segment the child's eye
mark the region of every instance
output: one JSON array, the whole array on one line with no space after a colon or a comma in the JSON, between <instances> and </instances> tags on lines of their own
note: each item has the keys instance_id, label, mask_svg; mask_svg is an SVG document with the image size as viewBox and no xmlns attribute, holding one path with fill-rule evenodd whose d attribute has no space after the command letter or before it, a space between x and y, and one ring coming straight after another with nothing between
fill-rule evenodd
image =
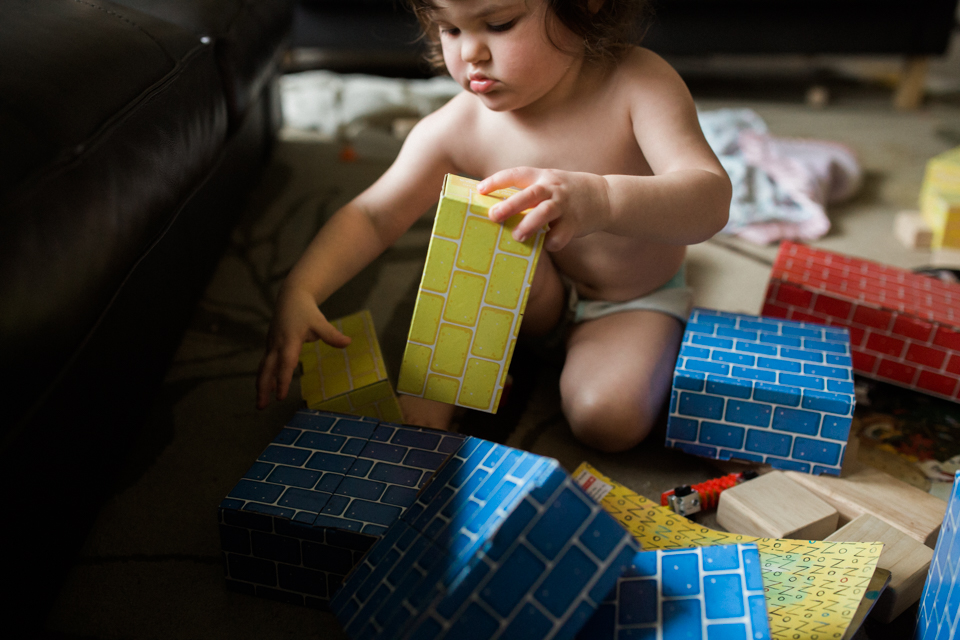
<instances>
[{"instance_id":1,"label":"child's eye","mask_svg":"<svg viewBox=\"0 0 960 640\"><path fill-rule=\"evenodd\" d=\"M505 23L495 24L489 24L488 29L493 32L504 32L509 30L516 24L516 20L511 20Z\"/></svg>"},{"instance_id":2,"label":"child's eye","mask_svg":"<svg viewBox=\"0 0 960 640\"><path fill-rule=\"evenodd\" d=\"M454 36L458 35L460 31L458 28L452 27L441 27L440 30L441 35Z\"/></svg>"}]
</instances>

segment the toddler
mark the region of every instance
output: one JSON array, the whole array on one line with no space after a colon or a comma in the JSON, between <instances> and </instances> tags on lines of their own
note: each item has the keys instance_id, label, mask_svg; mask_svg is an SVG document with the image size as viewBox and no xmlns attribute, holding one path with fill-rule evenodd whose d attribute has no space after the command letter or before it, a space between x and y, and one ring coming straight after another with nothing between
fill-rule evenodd
<instances>
[{"instance_id":1,"label":"toddler","mask_svg":"<svg viewBox=\"0 0 960 640\"><path fill-rule=\"evenodd\" d=\"M545 335L567 319L565 361L560 380L562 409L577 439L603 451L621 451L636 445L648 434L669 392L673 368L691 300L682 275L686 245L703 242L720 230L727 220L731 194L730 181L702 135L691 95L675 71L655 53L629 44L628 37L644 4L633 0L411 0L430 47L464 91L413 127L393 165L371 186L340 210L323 226L282 285L258 377L258 407L267 406L272 395L285 398L303 341L320 339L338 348L350 342L321 313L317 306L391 245L436 201L446 173L484 178L478 187L483 194L512 185L521 191L491 209L490 218L498 223L529 209L512 234L520 242L547 223L549 228L520 331L527 336ZM453 406L401 395L408 423L445 428L452 417Z\"/></svg>"}]
</instances>

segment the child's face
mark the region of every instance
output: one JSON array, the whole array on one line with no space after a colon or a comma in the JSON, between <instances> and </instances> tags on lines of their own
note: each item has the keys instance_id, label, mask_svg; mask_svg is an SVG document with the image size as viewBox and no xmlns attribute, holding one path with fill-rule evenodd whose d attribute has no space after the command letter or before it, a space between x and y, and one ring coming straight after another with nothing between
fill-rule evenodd
<instances>
[{"instance_id":1,"label":"child's face","mask_svg":"<svg viewBox=\"0 0 960 640\"><path fill-rule=\"evenodd\" d=\"M434 18L439 30L445 64L450 74L459 84L479 97L488 108L495 111L509 111L525 107L541 99L560 83L578 57L568 52L577 50L576 38L556 20L552 20L551 34L563 50L557 48L548 38L546 29L547 7L545 0L440 0L435 3L436 11Z\"/></svg>"}]
</instances>

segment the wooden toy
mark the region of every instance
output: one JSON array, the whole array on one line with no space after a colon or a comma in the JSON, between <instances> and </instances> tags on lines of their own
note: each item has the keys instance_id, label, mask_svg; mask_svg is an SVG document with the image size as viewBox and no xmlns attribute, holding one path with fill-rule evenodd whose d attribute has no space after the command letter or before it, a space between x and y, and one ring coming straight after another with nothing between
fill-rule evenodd
<instances>
[{"instance_id":1,"label":"wooden toy","mask_svg":"<svg viewBox=\"0 0 960 640\"><path fill-rule=\"evenodd\" d=\"M912 249L926 250L931 248L933 241L933 231L930 225L923 217L919 211L901 211L896 216L894 222L894 233L898 240L905 246Z\"/></svg>"},{"instance_id":2,"label":"wooden toy","mask_svg":"<svg viewBox=\"0 0 960 640\"><path fill-rule=\"evenodd\" d=\"M789 242L782 242L772 269L762 315L847 327L850 332L853 366L855 373L955 401L960 397L960 286L901 269Z\"/></svg>"},{"instance_id":3,"label":"wooden toy","mask_svg":"<svg viewBox=\"0 0 960 640\"><path fill-rule=\"evenodd\" d=\"M710 529L688 519L640 495L599 472L583 462L574 472L574 476L604 508L631 532L646 550L673 550L680 553L691 547L745 543L755 543L759 551L771 636L777 639L842 637L871 586L882 545L873 543L809 541L760 538Z\"/></svg>"},{"instance_id":4,"label":"wooden toy","mask_svg":"<svg viewBox=\"0 0 960 640\"><path fill-rule=\"evenodd\" d=\"M721 493L717 513L717 522L728 531L760 537L808 540L822 540L836 530L839 516L837 510L787 477L783 472L774 471L730 488Z\"/></svg>"},{"instance_id":5,"label":"wooden toy","mask_svg":"<svg viewBox=\"0 0 960 640\"><path fill-rule=\"evenodd\" d=\"M960 636L960 607L957 602L960 592L960 528L960 471L955 476L952 490L942 525L942 532L935 549L921 599L917 626L914 636L915 640L957 640Z\"/></svg>"},{"instance_id":6,"label":"wooden toy","mask_svg":"<svg viewBox=\"0 0 960 640\"><path fill-rule=\"evenodd\" d=\"M303 371L300 381L301 393L309 408L378 419L399 423L403 421L400 407L386 374L386 368L369 311L364 310L331 322L337 329L352 339L351 343L344 349L334 348L321 341L305 343L301 350L300 361Z\"/></svg>"},{"instance_id":7,"label":"wooden toy","mask_svg":"<svg viewBox=\"0 0 960 640\"><path fill-rule=\"evenodd\" d=\"M487 218L490 207L517 192L512 189L501 190L485 196L476 191L476 181L447 174L438 208L397 385L398 392L495 413L498 406L544 237L543 229L523 243L514 241L510 234L522 218L521 213L500 225Z\"/></svg>"},{"instance_id":8,"label":"wooden toy","mask_svg":"<svg viewBox=\"0 0 960 640\"><path fill-rule=\"evenodd\" d=\"M912 538L932 548L936 542L946 505L942 500L876 469L868 467L846 478L817 477L793 472L787 472L788 477L809 490L839 511L841 524L845 524L863 514L870 514L905 533Z\"/></svg>"},{"instance_id":9,"label":"wooden toy","mask_svg":"<svg viewBox=\"0 0 960 640\"><path fill-rule=\"evenodd\" d=\"M346 575L370 547L415 499L418 491L464 440L463 436L422 428L383 424L373 420L319 411L298 411L219 505L219 526L227 585L230 590L323 609Z\"/></svg>"},{"instance_id":10,"label":"wooden toy","mask_svg":"<svg viewBox=\"0 0 960 640\"><path fill-rule=\"evenodd\" d=\"M374 545L331 602L331 608L351 638L479 640L489 638L572 640L607 595L640 548L631 535L582 490L555 460L469 437L383 538Z\"/></svg>"},{"instance_id":11,"label":"wooden toy","mask_svg":"<svg viewBox=\"0 0 960 640\"><path fill-rule=\"evenodd\" d=\"M715 311L696 308L688 320L675 370L665 445L704 457L765 463L777 468L838 475L849 435L855 401L848 334L845 329L791 321Z\"/></svg>"},{"instance_id":12,"label":"wooden toy","mask_svg":"<svg viewBox=\"0 0 960 640\"><path fill-rule=\"evenodd\" d=\"M934 249L949 248L960 248L960 146L941 154L928 161L920 196L920 210L923 217L932 230L932 240L931 245Z\"/></svg>"},{"instance_id":13,"label":"wooden toy","mask_svg":"<svg viewBox=\"0 0 960 640\"><path fill-rule=\"evenodd\" d=\"M826 538L827 541L845 541L882 542L884 546L877 564L879 568L888 570L891 574L890 583L878 600L871 615L883 622L891 622L910 606L919 600L933 554L931 549L897 529L869 514L863 514L854 519Z\"/></svg>"}]
</instances>

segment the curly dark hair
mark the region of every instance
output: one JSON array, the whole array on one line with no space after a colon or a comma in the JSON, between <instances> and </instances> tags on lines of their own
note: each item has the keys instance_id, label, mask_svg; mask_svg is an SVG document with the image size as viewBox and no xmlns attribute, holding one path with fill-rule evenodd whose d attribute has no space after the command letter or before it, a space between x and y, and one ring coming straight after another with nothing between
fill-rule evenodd
<instances>
[{"instance_id":1,"label":"curly dark hair","mask_svg":"<svg viewBox=\"0 0 960 640\"><path fill-rule=\"evenodd\" d=\"M641 41L652 15L652 9L649 0L604 0L596 13L590 10L590 0L545 0L548 6L548 16L552 16L582 40L586 61L607 65L615 63L633 45ZM426 45L426 59L435 70L445 70L437 25L433 20L434 3L430 0L404 0L421 25L423 39ZM548 23L547 35L554 46L560 48L550 33L550 24Z\"/></svg>"}]
</instances>

